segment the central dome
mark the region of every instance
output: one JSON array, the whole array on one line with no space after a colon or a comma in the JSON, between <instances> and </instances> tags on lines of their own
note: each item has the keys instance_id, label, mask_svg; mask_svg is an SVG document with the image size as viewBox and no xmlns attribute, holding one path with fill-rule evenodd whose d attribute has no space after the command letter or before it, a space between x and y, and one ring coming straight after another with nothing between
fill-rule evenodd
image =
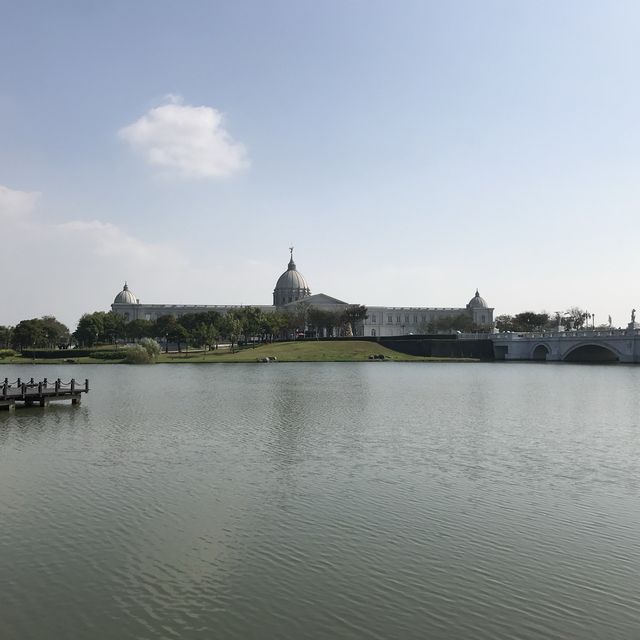
<instances>
[{"instance_id":1,"label":"central dome","mask_svg":"<svg viewBox=\"0 0 640 640\"><path fill-rule=\"evenodd\" d=\"M125 283L122 291L118 293L114 300L114 304L137 304L138 301L134 294L130 291L126 282Z\"/></svg>"},{"instance_id":2,"label":"central dome","mask_svg":"<svg viewBox=\"0 0 640 640\"><path fill-rule=\"evenodd\" d=\"M287 270L278 279L273 294L273 302L274 306L282 306L302 299L309 296L311 293L307 283L302 274L297 271L295 263L293 259L293 247L290 248L291 256Z\"/></svg>"}]
</instances>

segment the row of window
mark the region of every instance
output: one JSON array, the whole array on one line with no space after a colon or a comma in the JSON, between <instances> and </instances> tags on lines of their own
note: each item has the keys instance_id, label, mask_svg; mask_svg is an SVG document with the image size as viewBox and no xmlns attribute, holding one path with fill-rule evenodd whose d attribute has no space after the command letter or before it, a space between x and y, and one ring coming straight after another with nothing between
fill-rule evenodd
<instances>
[{"instance_id":1,"label":"row of window","mask_svg":"<svg viewBox=\"0 0 640 640\"><path fill-rule=\"evenodd\" d=\"M407 324L416 324L416 326L419 322L426 323L429 318L426 314L421 316L415 315L411 316L407 313L404 317L404 323ZM388 314L387 319L387 323L391 325L394 321L394 317L393 314ZM395 322L399 325L402 321L402 315L398 313L395 317ZM375 313L370 316L372 324L377 324L377 317Z\"/></svg>"}]
</instances>

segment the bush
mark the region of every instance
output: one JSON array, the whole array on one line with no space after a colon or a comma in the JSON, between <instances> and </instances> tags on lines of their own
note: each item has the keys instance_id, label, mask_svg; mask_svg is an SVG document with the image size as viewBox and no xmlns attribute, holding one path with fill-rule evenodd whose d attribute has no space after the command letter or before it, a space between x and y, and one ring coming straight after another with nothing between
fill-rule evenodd
<instances>
[{"instance_id":1,"label":"bush","mask_svg":"<svg viewBox=\"0 0 640 640\"><path fill-rule=\"evenodd\" d=\"M113 351L102 350L89 353L89 357L96 359L105 360L119 360L125 358L125 350Z\"/></svg>"},{"instance_id":2,"label":"bush","mask_svg":"<svg viewBox=\"0 0 640 640\"><path fill-rule=\"evenodd\" d=\"M161 348L158 342L151 338L142 338L139 343L146 351L151 359L151 360L155 361L161 352Z\"/></svg>"},{"instance_id":3,"label":"bush","mask_svg":"<svg viewBox=\"0 0 640 640\"><path fill-rule=\"evenodd\" d=\"M125 355L125 362L129 364L149 364L153 362L153 358L149 354L147 350L141 344L129 345L124 349Z\"/></svg>"},{"instance_id":4,"label":"bush","mask_svg":"<svg viewBox=\"0 0 640 640\"><path fill-rule=\"evenodd\" d=\"M94 350L82 349L57 349L53 350L22 350L21 353L24 358L47 359L60 359L68 357L78 358L81 357L89 357Z\"/></svg>"},{"instance_id":5,"label":"bush","mask_svg":"<svg viewBox=\"0 0 640 640\"><path fill-rule=\"evenodd\" d=\"M0 349L0 359L2 359L8 357L12 357L18 354L12 349Z\"/></svg>"}]
</instances>

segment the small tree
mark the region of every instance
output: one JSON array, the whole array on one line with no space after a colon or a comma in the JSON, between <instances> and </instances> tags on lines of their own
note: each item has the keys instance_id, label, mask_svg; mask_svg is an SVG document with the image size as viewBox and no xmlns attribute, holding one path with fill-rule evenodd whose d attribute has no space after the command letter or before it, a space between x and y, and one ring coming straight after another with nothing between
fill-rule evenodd
<instances>
[{"instance_id":1,"label":"small tree","mask_svg":"<svg viewBox=\"0 0 640 640\"><path fill-rule=\"evenodd\" d=\"M580 308L574 306L565 311L561 321L566 330L573 329L580 329L585 324L586 318L586 312Z\"/></svg>"},{"instance_id":2,"label":"small tree","mask_svg":"<svg viewBox=\"0 0 640 640\"><path fill-rule=\"evenodd\" d=\"M129 364L150 364L155 362L161 351L160 345L154 340L150 338L142 338L139 343L125 347L125 362Z\"/></svg>"},{"instance_id":3,"label":"small tree","mask_svg":"<svg viewBox=\"0 0 640 640\"><path fill-rule=\"evenodd\" d=\"M141 339L139 344L143 347L149 356L152 361L155 361L161 353L161 348L158 342L154 339L145 337Z\"/></svg>"},{"instance_id":4,"label":"small tree","mask_svg":"<svg viewBox=\"0 0 640 640\"><path fill-rule=\"evenodd\" d=\"M287 328L289 320L289 315L283 312L275 311L276 312L267 313L263 315L261 330L264 342L265 340L273 341L274 337L281 336L283 330Z\"/></svg>"},{"instance_id":5,"label":"small tree","mask_svg":"<svg viewBox=\"0 0 640 640\"><path fill-rule=\"evenodd\" d=\"M0 347L5 348L9 348L11 342L13 330L12 327L6 326L0 326Z\"/></svg>"},{"instance_id":6,"label":"small tree","mask_svg":"<svg viewBox=\"0 0 640 640\"><path fill-rule=\"evenodd\" d=\"M155 321L153 333L156 338L165 338L165 352L168 352L168 347L171 333L173 332L177 324L176 318L172 315L162 315Z\"/></svg>"},{"instance_id":7,"label":"small tree","mask_svg":"<svg viewBox=\"0 0 640 640\"><path fill-rule=\"evenodd\" d=\"M210 324L201 323L191 331L191 337L192 341L195 346L204 346L210 350L215 343L216 339L216 328Z\"/></svg>"},{"instance_id":8,"label":"small tree","mask_svg":"<svg viewBox=\"0 0 640 640\"><path fill-rule=\"evenodd\" d=\"M221 322L219 326L221 335L230 342L230 346L232 353L234 350L234 346L242 332L242 325L240 321L233 312L229 312L222 317Z\"/></svg>"},{"instance_id":9,"label":"small tree","mask_svg":"<svg viewBox=\"0 0 640 640\"><path fill-rule=\"evenodd\" d=\"M125 349L125 362L128 364L149 364L153 361L147 350L140 344L135 344L133 345L128 345Z\"/></svg>"}]
</instances>

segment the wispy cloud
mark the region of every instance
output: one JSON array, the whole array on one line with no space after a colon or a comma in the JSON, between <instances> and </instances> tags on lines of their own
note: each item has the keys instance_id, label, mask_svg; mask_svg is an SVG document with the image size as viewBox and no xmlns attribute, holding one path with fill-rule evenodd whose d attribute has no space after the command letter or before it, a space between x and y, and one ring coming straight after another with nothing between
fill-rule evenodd
<instances>
[{"instance_id":1,"label":"wispy cloud","mask_svg":"<svg viewBox=\"0 0 640 640\"><path fill-rule=\"evenodd\" d=\"M147 113L131 124L119 130L119 136L144 157L151 165L178 173L183 176L202 178L222 178L227 177L247 167L249 163L245 146L234 140L225 128L223 114L214 108L206 106L193 106L185 104L179 96L168 95L166 104L150 109Z\"/></svg>"},{"instance_id":2,"label":"wispy cloud","mask_svg":"<svg viewBox=\"0 0 640 640\"><path fill-rule=\"evenodd\" d=\"M246 295L249 302L269 302L270 277L263 283L256 274L269 274L264 264L242 261L228 267L211 264L199 264L189 253L170 243L150 241L112 223L94 219L53 221L37 203L39 195L0 187L0 220L7 221L15 232L7 242L0 243L0 272L12 275L4 280L4 303L0 305L0 325L14 324L22 319L53 314L73 328L82 313L97 310L107 310L125 279L145 302L209 304L240 303L239 295ZM238 290L238 282L257 282L256 290L248 292ZM25 283L37 288L37 295L25 295ZM47 286L55 277L66 283L64 287ZM202 283L216 283L215 297Z\"/></svg>"},{"instance_id":3,"label":"wispy cloud","mask_svg":"<svg viewBox=\"0 0 640 640\"><path fill-rule=\"evenodd\" d=\"M30 214L33 210L40 195L40 192L28 192L10 189L7 187L0 185L0 219L17 218Z\"/></svg>"}]
</instances>

